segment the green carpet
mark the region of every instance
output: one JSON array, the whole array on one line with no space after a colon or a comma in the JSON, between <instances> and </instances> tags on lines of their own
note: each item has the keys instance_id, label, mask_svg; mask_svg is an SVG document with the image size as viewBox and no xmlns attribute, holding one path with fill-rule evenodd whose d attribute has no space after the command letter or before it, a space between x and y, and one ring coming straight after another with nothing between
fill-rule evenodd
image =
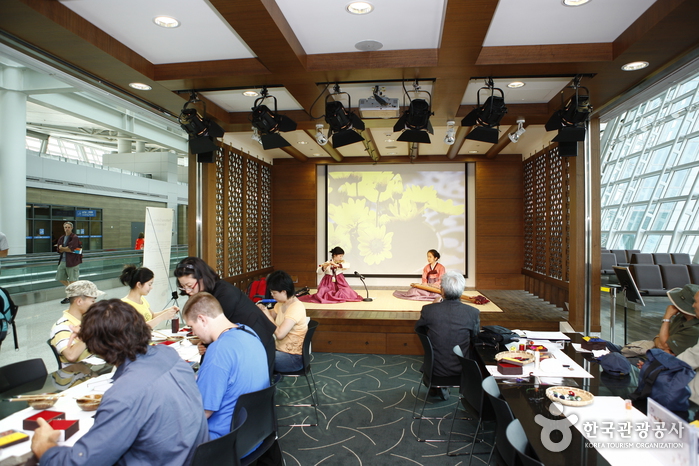
<instances>
[{"instance_id":1,"label":"green carpet","mask_svg":"<svg viewBox=\"0 0 699 466\"><path fill-rule=\"evenodd\" d=\"M320 398L318 427L279 427L279 440L287 466L304 465L468 465L468 456L451 457L446 455L446 443L429 443L416 441L417 421L412 418L412 413L422 357L416 356L345 354L315 353L312 365ZM425 416L446 418L441 420L422 421L421 438L446 440L451 426L454 409L458 400L458 389L452 389L451 397L446 402L429 396ZM310 398L305 378L285 378L278 383L277 404L310 403ZM315 423L313 407L278 407L279 424ZM463 441L465 433L473 433L476 423L457 419L455 426L456 435ZM476 452L484 452L473 457L472 465L484 465L490 450L489 444L476 444ZM467 443L452 443L451 450L463 448ZM485 440L492 444L492 435L488 435ZM421 400L426 392L424 386L420 393ZM464 412L460 410L456 418L464 416Z\"/></svg>"}]
</instances>

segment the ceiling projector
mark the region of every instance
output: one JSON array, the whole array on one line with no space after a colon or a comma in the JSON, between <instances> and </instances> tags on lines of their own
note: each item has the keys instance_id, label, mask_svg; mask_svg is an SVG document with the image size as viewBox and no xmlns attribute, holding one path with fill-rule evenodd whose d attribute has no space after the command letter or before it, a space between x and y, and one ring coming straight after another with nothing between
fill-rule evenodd
<instances>
[{"instance_id":1,"label":"ceiling projector","mask_svg":"<svg viewBox=\"0 0 699 466\"><path fill-rule=\"evenodd\" d=\"M381 119L398 118L400 114L400 107L397 98L381 98L385 102L379 103L373 96L368 98L359 100L359 112L362 119Z\"/></svg>"}]
</instances>

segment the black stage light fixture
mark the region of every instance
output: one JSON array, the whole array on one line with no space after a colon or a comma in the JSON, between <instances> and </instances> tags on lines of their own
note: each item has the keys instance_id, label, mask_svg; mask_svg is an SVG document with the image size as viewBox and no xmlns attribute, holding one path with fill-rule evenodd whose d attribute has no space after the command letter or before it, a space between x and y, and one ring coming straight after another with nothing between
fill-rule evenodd
<instances>
[{"instance_id":1,"label":"black stage light fixture","mask_svg":"<svg viewBox=\"0 0 699 466\"><path fill-rule=\"evenodd\" d=\"M580 78L576 78L571 86L575 89L575 95L571 97L565 105L554 113L544 127L548 131L558 130L558 134L552 141L561 143L570 142L576 142L584 141L586 133L586 124L589 119L592 109L590 102L590 98L588 89L579 85ZM585 89L585 94L580 94L581 89ZM565 152L572 152L570 149Z\"/></svg>"},{"instance_id":2,"label":"black stage light fixture","mask_svg":"<svg viewBox=\"0 0 699 466\"><path fill-rule=\"evenodd\" d=\"M224 136L224 130L215 122L205 117L202 117L195 108L188 108L188 105L198 102L202 102L204 106L204 115L206 115L206 103L197 98L196 93L192 93L189 100L185 104L178 118L181 128L187 132L189 137L189 149L191 153L198 154L198 160L201 162L210 160L213 161L214 154L218 149L215 139Z\"/></svg>"},{"instance_id":3,"label":"black stage light fixture","mask_svg":"<svg viewBox=\"0 0 699 466\"><path fill-rule=\"evenodd\" d=\"M426 143L431 143L428 133L434 134L432 126L429 120L433 113L431 110L431 93L421 90L416 80L413 85L415 94L424 93L429 96L429 103L426 99L416 98L411 99L408 109L403 114L398 120L394 126L393 131L397 132L402 130L403 132L397 140L403 142ZM407 96L410 97L406 89L403 83L403 88Z\"/></svg>"},{"instance_id":4,"label":"black stage light fixture","mask_svg":"<svg viewBox=\"0 0 699 466\"><path fill-rule=\"evenodd\" d=\"M480 141L494 144L498 142L499 136L499 123L507 112L507 108L505 104L503 91L499 88L495 88L491 77L486 83L488 87L483 87L478 90L477 97L477 107L464 117L461 122L461 126L471 126L473 128L465 138ZM480 104L480 93L483 89L490 91L490 95L485 101L483 105ZM500 96L495 95L495 91L499 91Z\"/></svg>"},{"instance_id":5,"label":"black stage light fixture","mask_svg":"<svg viewBox=\"0 0 699 466\"><path fill-rule=\"evenodd\" d=\"M278 133L285 132L295 131L297 127L297 123L285 116L277 113L277 102L275 97L268 94L267 88L262 88L261 97L255 100L250 119L253 127L257 129L264 150L291 146L291 144ZM274 111L264 104L264 100L270 98L274 100Z\"/></svg>"},{"instance_id":6,"label":"black stage light fixture","mask_svg":"<svg viewBox=\"0 0 699 466\"><path fill-rule=\"evenodd\" d=\"M362 131L365 129L365 125L361 119L350 110L348 111L340 101L336 100L328 101L332 98L341 94L345 94L348 96L349 108L351 108L351 97L345 92L340 92L339 85L335 84L334 93L326 96L325 102L325 120L330 127L327 139L331 138L333 148L337 148L358 142L364 141L364 139L356 130Z\"/></svg>"}]
</instances>

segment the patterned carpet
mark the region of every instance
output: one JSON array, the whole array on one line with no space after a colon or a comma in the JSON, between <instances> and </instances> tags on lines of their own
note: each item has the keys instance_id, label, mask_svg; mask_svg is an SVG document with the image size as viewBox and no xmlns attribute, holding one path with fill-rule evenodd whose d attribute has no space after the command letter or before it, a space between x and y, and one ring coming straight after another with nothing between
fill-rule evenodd
<instances>
[{"instance_id":1,"label":"patterned carpet","mask_svg":"<svg viewBox=\"0 0 699 466\"><path fill-rule=\"evenodd\" d=\"M279 440L287 466L344 465L462 465L468 464L468 456L446 457L446 443L426 443L416 441L417 420L412 419L412 412L422 358L417 356L314 353L312 366L320 398L318 427L279 427ZM458 399L457 389L452 389L452 395L446 402L429 396L425 416L447 418L442 420L422 421L421 438L446 439L452 422L452 415ZM310 398L305 378L284 378L278 385L277 404L310 403ZM314 423L313 407L278 407L279 424ZM463 440L465 434L475 431L475 423L457 419L455 429ZM473 465L483 465L489 456L485 453L474 457ZM489 452L489 446L477 443L476 451ZM452 443L452 450L465 447L466 443ZM426 391L423 387L420 393L421 398ZM486 441L493 442L489 435Z\"/></svg>"}]
</instances>

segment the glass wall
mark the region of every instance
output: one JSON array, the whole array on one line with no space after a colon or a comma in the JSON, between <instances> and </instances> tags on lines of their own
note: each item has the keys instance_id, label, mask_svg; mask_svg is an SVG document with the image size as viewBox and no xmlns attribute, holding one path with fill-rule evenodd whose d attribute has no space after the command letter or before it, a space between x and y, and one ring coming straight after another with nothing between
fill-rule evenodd
<instances>
[{"instance_id":1,"label":"glass wall","mask_svg":"<svg viewBox=\"0 0 699 466\"><path fill-rule=\"evenodd\" d=\"M699 219L697 202L699 195L699 72L693 76L673 85L657 95L602 124L602 148L601 211L602 249L640 249L644 252L684 252L694 255L699 245Z\"/></svg>"},{"instance_id":2,"label":"glass wall","mask_svg":"<svg viewBox=\"0 0 699 466\"><path fill-rule=\"evenodd\" d=\"M83 243L83 247L89 250L102 249L102 209L68 206L27 204L26 211L26 253L32 253L51 252L55 250L53 246L60 237L64 234L63 223L68 221L74 224L74 231Z\"/></svg>"}]
</instances>

